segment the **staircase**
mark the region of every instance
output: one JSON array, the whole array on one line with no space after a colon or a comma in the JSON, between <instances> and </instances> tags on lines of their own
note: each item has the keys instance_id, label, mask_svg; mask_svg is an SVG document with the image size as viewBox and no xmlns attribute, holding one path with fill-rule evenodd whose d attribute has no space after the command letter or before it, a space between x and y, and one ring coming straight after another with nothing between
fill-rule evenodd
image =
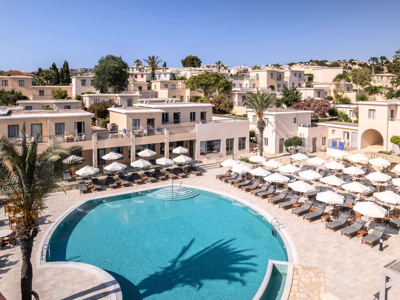
<instances>
[{"instance_id":1,"label":"staircase","mask_svg":"<svg viewBox=\"0 0 400 300\"><path fill-rule=\"evenodd\" d=\"M147 195L155 199L167 201L184 200L192 198L198 196L198 193L191 189L185 187L177 186L169 186L164 188L158 189Z\"/></svg>"}]
</instances>

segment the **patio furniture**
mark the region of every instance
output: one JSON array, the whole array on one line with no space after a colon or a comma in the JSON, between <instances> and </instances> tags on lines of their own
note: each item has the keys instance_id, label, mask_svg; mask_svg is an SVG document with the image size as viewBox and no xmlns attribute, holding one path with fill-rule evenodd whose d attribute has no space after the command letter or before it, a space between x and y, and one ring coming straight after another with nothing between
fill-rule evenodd
<instances>
[{"instance_id":1,"label":"patio furniture","mask_svg":"<svg viewBox=\"0 0 400 300\"><path fill-rule=\"evenodd\" d=\"M296 203L300 200L300 196L296 195L295 195L291 197L289 201L281 202L279 203L279 207L284 209L285 210L292 207L293 205L298 204Z\"/></svg>"},{"instance_id":2,"label":"patio furniture","mask_svg":"<svg viewBox=\"0 0 400 300\"><path fill-rule=\"evenodd\" d=\"M260 192L256 194L257 197L264 198L268 196L273 194L275 192L275 188L274 186L270 186L267 191L263 192Z\"/></svg>"},{"instance_id":3,"label":"patio furniture","mask_svg":"<svg viewBox=\"0 0 400 300\"><path fill-rule=\"evenodd\" d=\"M121 187L125 187L129 186L129 182L125 176L124 175L120 175L118 176L120 184Z\"/></svg>"},{"instance_id":4,"label":"patio furniture","mask_svg":"<svg viewBox=\"0 0 400 300\"><path fill-rule=\"evenodd\" d=\"M254 189L258 188L261 182L261 180L257 179L255 180L253 180L252 184L247 185L239 187L243 190L248 191L249 191L253 189Z\"/></svg>"},{"instance_id":5,"label":"patio furniture","mask_svg":"<svg viewBox=\"0 0 400 300\"><path fill-rule=\"evenodd\" d=\"M400 230L400 218L396 218L398 219L394 219L393 221L389 221L389 225L391 228L395 228L399 230Z\"/></svg>"},{"instance_id":6,"label":"patio furniture","mask_svg":"<svg viewBox=\"0 0 400 300\"><path fill-rule=\"evenodd\" d=\"M144 177L141 178L145 180L146 180L152 183L157 181L155 177L153 177L153 175L149 172L144 172Z\"/></svg>"},{"instance_id":7,"label":"patio furniture","mask_svg":"<svg viewBox=\"0 0 400 300\"><path fill-rule=\"evenodd\" d=\"M190 166L186 166L185 169L189 171L188 172L197 176L202 175L202 172L201 171L197 171L191 164Z\"/></svg>"},{"instance_id":8,"label":"patio furniture","mask_svg":"<svg viewBox=\"0 0 400 300\"><path fill-rule=\"evenodd\" d=\"M359 230L363 229L364 225L365 225L366 221L360 219L356 219L354 223L352 225L342 229L341 231L341 235L344 235L350 238L355 235L356 235Z\"/></svg>"},{"instance_id":9,"label":"patio furniture","mask_svg":"<svg viewBox=\"0 0 400 300\"><path fill-rule=\"evenodd\" d=\"M106 179L106 182L109 187L113 189L118 187L118 185L117 185L112 177L108 176Z\"/></svg>"},{"instance_id":10,"label":"patio furniture","mask_svg":"<svg viewBox=\"0 0 400 300\"><path fill-rule=\"evenodd\" d=\"M159 169L156 169L154 172L154 177L155 177L159 180L161 181L166 180L167 180L167 177L163 175Z\"/></svg>"},{"instance_id":11,"label":"patio furniture","mask_svg":"<svg viewBox=\"0 0 400 300\"><path fill-rule=\"evenodd\" d=\"M368 236L364 236L361 241L361 244L366 244L370 246L371 248L377 243L378 243L381 238L385 239L384 233L385 231L385 227L383 226L375 226L372 233L367 235Z\"/></svg>"},{"instance_id":12,"label":"patio furniture","mask_svg":"<svg viewBox=\"0 0 400 300\"><path fill-rule=\"evenodd\" d=\"M71 176L69 171L65 171L63 174L63 180L66 181L71 181L73 180L72 176Z\"/></svg>"},{"instance_id":13,"label":"patio furniture","mask_svg":"<svg viewBox=\"0 0 400 300\"><path fill-rule=\"evenodd\" d=\"M132 173L132 180L135 184L136 182L136 185L144 183L142 179L138 174L139 173Z\"/></svg>"},{"instance_id":14,"label":"patio furniture","mask_svg":"<svg viewBox=\"0 0 400 300\"><path fill-rule=\"evenodd\" d=\"M326 223L326 229L330 229L334 231L335 231L340 228L346 225L347 224L350 217L350 214L346 213L342 213L339 217L337 221L329 222L331 223Z\"/></svg>"},{"instance_id":15,"label":"patio furniture","mask_svg":"<svg viewBox=\"0 0 400 300\"><path fill-rule=\"evenodd\" d=\"M93 188L91 189L94 191L100 191L102 190L102 186L97 178L94 178L91 180Z\"/></svg>"},{"instance_id":16,"label":"patio furniture","mask_svg":"<svg viewBox=\"0 0 400 300\"><path fill-rule=\"evenodd\" d=\"M327 204L323 203L325 204L320 203L322 204L319 204L314 212L312 212L308 213L303 216L303 219L307 219L310 222L315 219L320 217L325 214L324 212L327 206Z\"/></svg>"},{"instance_id":17,"label":"patio furniture","mask_svg":"<svg viewBox=\"0 0 400 300\"><path fill-rule=\"evenodd\" d=\"M228 183L234 185L232 184L238 183L242 181L243 181L244 178L243 175L240 175L235 178L236 179L225 180L225 183Z\"/></svg>"},{"instance_id":18,"label":"patio furniture","mask_svg":"<svg viewBox=\"0 0 400 300\"><path fill-rule=\"evenodd\" d=\"M268 199L268 202L273 204L274 205L284 201L287 196L289 192L288 190L285 190L283 191L277 195Z\"/></svg>"},{"instance_id":19,"label":"patio furniture","mask_svg":"<svg viewBox=\"0 0 400 300\"><path fill-rule=\"evenodd\" d=\"M237 172L234 173L230 175L232 176L228 176L226 177L220 178L220 180L225 182L229 180L234 179L238 177L239 177L239 173L235 173Z\"/></svg>"},{"instance_id":20,"label":"patio furniture","mask_svg":"<svg viewBox=\"0 0 400 300\"><path fill-rule=\"evenodd\" d=\"M239 187L248 185L252 183L252 180L244 180L246 181L239 182L232 184L235 186L233 187L238 187L239 189Z\"/></svg>"},{"instance_id":21,"label":"patio furniture","mask_svg":"<svg viewBox=\"0 0 400 300\"><path fill-rule=\"evenodd\" d=\"M310 209L312 206L313 202L309 200L306 200L303 204L303 205L299 207L292 210L292 214L299 216L310 211Z\"/></svg>"},{"instance_id":22,"label":"patio furniture","mask_svg":"<svg viewBox=\"0 0 400 300\"><path fill-rule=\"evenodd\" d=\"M1 238L1 248L3 248L4 244L8 244L10 247L13 242L15 247L16 243L16 231L12 231L8 236L2 237Z\"/></svg>"},{"instance_id":23,"label":"patio furniture","mask_svg":"<svg viewBox=\"0 0 400 300\"><path fill-rule=\"evenodd\" d=\"M232 172L233 171L229 170L224 174L216 175L216 179L222 180L221 179L221 178L228 177Z\"/></svg>"},{"instance_id":24,"label":"patio furniture","mask_svg":"<svg viewBox=\"0 0 400 300\"><path fill-rule=\"evenodd\" d=\"M167 176L172 179L177 179L178 177L178 176L174 174L169 170L171 169L167 169L165 170L166 174L165 172L166 176Z\"/></svg>"},{"instance_id":25,"label":"patio furniture","mask_svg":"<svg viewBox=\"0 0 400 300\"><path fill-rule=\"evenodd\" d=\"M173 171L175 174L181 178L186 178L187 176L186 174L182 172L180 168L174 168Z\"/></svg>"},{"instance_id":26,"label":"patio furniture","mask_svg":"<svg viewBox=\"0 0 400 300\"><path fill-rule=\"evenodd\" d=\"M80 192L80 194L85 193L89 192L88 191L88 188L86 186L84 182L78 182L78 189Z\"/></svg>"},{"instance_id":27,"label":"patio furniture","mask_svg":"<svg viewBox=\"0 0 400 300\"><path fill-rule=\"evenodd\" d=\"M253 194L258 194L256 193L267 191L268 189L271 185L272 184L267 183L265 184L260 188L258 189L254 189L250 191Z\"/></svg>"}]
</instances>

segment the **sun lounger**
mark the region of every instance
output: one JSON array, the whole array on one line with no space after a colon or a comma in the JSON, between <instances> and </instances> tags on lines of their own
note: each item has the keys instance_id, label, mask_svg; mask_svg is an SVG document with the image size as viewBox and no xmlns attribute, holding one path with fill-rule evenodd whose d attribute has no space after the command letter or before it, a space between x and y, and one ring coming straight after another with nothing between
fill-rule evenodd
<instances>
[{"instance_id":1,"label":"sun lounger","mask_svg":"<svg viewBox=\"0 0 400 300\"><path fill-rule=\"evenodd\" d=\"M174 173L181 178L183 178L187 177L187 175L181 171L182 170L178 168L174 168L173 170L173 174Z\"/></svg>"},{"instance_id":2,"label":"sun lounger","mask_svg":"<svg viewBox=\"0 0 400 300\"><path fill-rule=\"evenodd\" d=\"M166 180L167 180L167 177L162 174L160 170L156 169L154 172L154 177L155 177L159 180L161 181Z\"/></svg>"},{"instance_id":3,"label":"sun lounger","mask_svg":"<svg viewBox=\"0 0 400 300\"><path fill-rule=\"evenodd\" d=\"M247 180L240 182L232 184L236 187L238 187L245 186L251 184L251 180Z\"/></svg>"},{"instance_id":4,"label":"sun lounger","mask_svg":"<svg viewBox=\"0 0 400 300\"><path fill-rule=\"evenodd\" d=\"M237 173L233 173L235 174L231 174L231 176L226 177L219 179L226 182L228 180L234 179L238 177L240 175Z\"/></svg>"},{"instance_id":5,"label":"sun lounger","mask_svg":"<svg viewBox=\"0 0 400 300\"><path fill-rule=\"evenodd\" d=\"M275 191L276 190L274 186L270 186L267 191L258 193L256 195L257 197L264 198L268 196L273 194Z\"/></svg>"},{"instance_id":6,"label":"sun lounger","mask_svg":"<svg viewBox=\"0 0 400 300\"><path fill-rule=\"evenodd\" d=\"M307 196L309 198L316 197L316 195L322 191L322 188L316 188L316 190L312 192L305 193L304 196Z\"/></svg>"},{"instance_id":7,"label":"sun lounger","mask_svg":"<svg viewBox=\"0 0 400 300\"><path fill-rule=\"evenodd\" d=\"M286 199L289 191L285 190L283 191L277 195L268 199L268 202L273 204L274 205L279 203L285 201L285 197Z\"/></svg>"},{"instance_id":8,"label":"sun lounger","mask_svg":"<svg viewBox=\"0 0 400 300\"><path fill-rule=\"evenodd\" d=\"M102 186L97 178L92 178L92 179L93 191L100 191L102 190Z\"/></svg>"},{"instance_id":9,"label":"sun lounger","mask_svg":"<svg viewBox=\"0 0 400 300\"><path fill-rule=\"evenodd\" d=\"M242 181L243 181L244 178L243 175L240 175L235 178L236 179L225 180L225 182L231 184L238 183Z\"/></svg>"},{"instance_id":10,"label":"sun lounger","mask_svg":"<svg viewBox=\"0 0 400 300\"><path fill-rule=\"evenodd\" d=\"M84 182L78 182L78 188L81 194L83 193L87 193L88 191L88 190Z\"/></svg>"},{"instance_id":11,"label":"sun lounger","mask_svg":"<svg viewBox=\"0 0 400 300\"><path fill-rule=\"evenodd\" d=\"M340 228L346 225L347 224L350 217L350 214L347 212L343 212L339 217L337 221L330 222L326 223L326 229L330 229L334 231L335 231Z\"/></svg>"},{"instance_id":12,"label":"sun lounger","mask_svg":"<svg viewBox=\"0 0 400 300\"><path fill-rule=\"evenodd\" d=\"M192 166L186 166L185 169L188 173L195 174L197 176L202 175L202 172L195 170L196 169Z\"/></svg>"},{"instance_id":13,"label":"sun lounger","mask_svg":"<svg viewBox=\"0 0 400 300\"><path fill-rule=\"evenodd\" d=\"M355 199L351 197L348 196L347 195L343 204L337 204L336 207L340 209L345 209L350 205L354 205Z\"/></svg>"},{"instance_id":14,"label":"sun lounger","mask_svg":"<svg viewBox=\"0 0 400 300\"><path fill-rule=\"evenodd\" d=\"M261 182L259 179L257 179L253 181L252 184L247 185L239 187L243 190L248 191L249 191L253 189L254 189L258 188Z\"/></svg>"},{"instance_id":15,"label":"sun lounger","mask_svg":"<svg viewBox=\"0 0 400 300\"><path fill-rule=\"evenodd\" d=\"M360 219L357 219L352 225L342 229L341 231L341 235L344 235L349 237L350 238L354 235L356 235L359 230L363 229L363 228L365 224L367 222Z\"/></svg>"},{"instance_id":16,"label":"sun lounger","mask_svg":"<svg viewBox=\"0 0 400 300\"><path fill-rule=\"evenodd\" d=\"M118 186L115 182L113 178L109 176L106 179L106 181L107 185L111 188L117 188Z\"/></svg>"},{"instance_id":17,"label":"sun lounger","mask_svg":"<svg viewBox=\"0 0 400 300\"><path fill-rule=\"evenodd\" d=\"M303 216L303 219L307 219L310 222L315 219L319 218L326 213L324 213L324 212L326 208L327 204L324 203L322 204L323 203L319 204L314 212L312 212L308 213Z\"/></svg>"},{"instance_id":18,"label":"sun lounger","mask_svg":"<svg viewBox=\"0 0 400 300\"><path fill-rule=\"evenodd\" d=\"M120 185L121 187L125 187L129 186L129 181L127 181L127 178L123 175L119 175L119 179Z\"/></svg>"},{"instance_id":19,"label":"sun lounger","mask_svg":"<svg viewBox=\"0 0 400 300\"><path fill-rule=\"evenodd\" d=\"M372 233L367 235L362 238L361 243L362 244L366 244L370 246L372 248L375 244L379 242L379 239L384 238L385 227L383 226L375 226Z\"/></svg>"},{"instance_id":20,"label":"sun lounger","mask_svg":"<svg viewBox=\"0 0 400 300\"><path fill-rule=\"evenodd\" d=\"M232 172L233 171L229 170L224 174L216 175L216 178L219 179L226 177L228 177Z\"/></svg>"},{"instance_id":21,"label":"sun lounger","mask_svg":"<svg viewBox=\"0 0 400 300\"><path fill-rule=\"evenodd\" d=\"M142 184L143 182L142 178L136 173L132 173L132 181L138 185L138 184Z\"/></svg>"},{"instance_id":22,"label":"sun lounger","mask_svg":"<svg viewBox=\"0 0 400 300\"><path fill-rule=\"evenodd\" d=\"M173 179L177 179L178 177L178 176L172 173L171 170L167 169L165 171L165 175L170 178Z\"/></svg>"},{"instance_id":23,"label":"sun lounger","mask_svg":"<svg viewBox=\"0 0 400 300\"><path fill-rule=\"evenodd\" d=\"M373 194L375 191L375 187L371 186L369 187L369 191L367 191L364 193L361 194L365 196L365 197L369 197L369 196L373 195Z\"/></svg>"},{"instance_id":24,"label":"sun lounger","mask_svg":"<svg viewBox=\"0 0 400 300\"><path fill-rule=\"evenodd\" d=\"M400 231L400 217L396 219L393 219L395 220L389 222L389 226L393 228L399 229Z\"/></svg>"},{"instance_id":25,"label":"sun lounger","mask_svg":"<svg viewBox=\"0 0 400 300\"><path fill-rule=\"evenodd\" d=\"M63 180L66 181L72 181L73 179L69 172L70 171L67 171L63 173Z\"/></svg>"},{"instance_id":26,"label":"sun lounger","mask_svg":"<svg viewBox=\"0 0 400 300\"><path fill-rule=\"evenodd\" d=\"M301 206L292 210L292 214L297 214L295 215L299 216L309 211L313 203L312 201L306 200Z\"/></svg>"},{"instance_id":27,"label":"sun lounger","mask_svg":"<svg viewBox=\"0 0 400 300\"><path fill-rule=\"evenodd\" d=\"M264 184L261 188L257 189L254 189L250 192L253 194L258 194L256 193L267 191L268 189L271 185L272 184L266 183L268 184Z\"/></svg>"},{"instance_id":28,"label":"sun lounger","mask_svg":"<svg viewBox=\"0 0 400 300\"><path fill-rule=\"evenodd\" d=\"M289 201L281 202L279 203L279 207L284 209L285 210L292 207L294 203L295 204L299 201L300 197L301 196L296 195L294 196L292 196Z\"/></svg>"},{"instance_id":29,"label":"sun lounger","mask_svg":"<svg viewBox=\"0 0 400 300\"><path fill-rule=\"evenodd\" d=\"M149 172L144 172L144 177L142 179L146 180L152 183L157 181L155 177L153 177L153 175Z\"/></svg>"}]
</instances>

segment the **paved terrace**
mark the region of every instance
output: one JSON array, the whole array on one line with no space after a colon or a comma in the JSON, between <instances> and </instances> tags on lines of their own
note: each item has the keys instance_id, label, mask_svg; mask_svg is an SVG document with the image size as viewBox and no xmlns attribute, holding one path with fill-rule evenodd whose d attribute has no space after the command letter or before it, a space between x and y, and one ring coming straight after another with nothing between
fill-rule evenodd
<instances>
[{"instance_id":1,"label":"paved terrace","mask_svg":"<svg viewBox=\"0 0 400 300\"><path fill-rule=\"evenodd\" d=\"M384 252L378 251L378 246L371 248L366 245L361 245L361 240L357 237L349 239L338 232L327 231L324 225L318 220L310 223L299 217L292 215L290 209L285 211L262 200L215 179L215 175L226 172L227 168L209 169L203 176L197 177L193 175L186 179L176 180L175 184L184 184L206 188L221 192L246 200L264 210L273 217L277 218L284 226L296 246L299 263L295 268L296 273L293 279L293 289L289 299L358 299L363 300L378 299L380 273L384 265L398 258L399 254L400 239L397 230L387 229L390 237L384 244ZM36 268L34 260L39 242L45 232L49 227L63 212L76 203L82 200L98 196L110 196L115 193L132 192L143 188L156 187L171 183L167 181L141 186L134 186L112 190L108 189L98 193L89 193L81 196L77 190L68 191L67 195L61 192L52 194L47 200L47 207L40 219L40 226L41 230L35 242L32 261L34 269L34 290L38 292L41 300L56 299L109 299L106 288L98 278L85 271L68 268ZM19 282L21 263L20 249L18 245L13 247L6 246L0 253L0 290L8 300L13 299L20 299L20 291ZM325 278L325 293L323 293L323 284L317 285L318 291L313 291L313 285L307 285L315 274L323 278L323 271ZM388 294L390 299L400 299L400 285L396 285L389 290ZM9 228L2 209L0 215L0 230Z\"/></svg>"}]
</instances>

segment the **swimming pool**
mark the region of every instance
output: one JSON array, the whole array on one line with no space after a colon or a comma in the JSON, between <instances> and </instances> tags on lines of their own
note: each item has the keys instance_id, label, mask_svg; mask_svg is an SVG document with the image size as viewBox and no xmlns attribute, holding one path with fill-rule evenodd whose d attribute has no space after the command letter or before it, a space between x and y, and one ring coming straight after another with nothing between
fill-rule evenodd
<instances>
[{"instance_id":1,"label":"swimming pool","mask_svg":"<svg viewBox=\"0 0 400 300\"><path fill-rule=\"evenodd\" d=\"M166 201L152 196L160 194L160 188L143 192L132 193L87 201L68 214L55 229L49 241L51 248L51 261L63 261L87 263L102 269L111 274L120 284L124 299L252 299L257 292L264 278L269 260L287 261L288 258L284 243L279 234L271 235L271 225L260 214L239 202L217 194L197 189L190 189L194 196L185 200L177 201Z\"/></svg>"}]
</instances>

